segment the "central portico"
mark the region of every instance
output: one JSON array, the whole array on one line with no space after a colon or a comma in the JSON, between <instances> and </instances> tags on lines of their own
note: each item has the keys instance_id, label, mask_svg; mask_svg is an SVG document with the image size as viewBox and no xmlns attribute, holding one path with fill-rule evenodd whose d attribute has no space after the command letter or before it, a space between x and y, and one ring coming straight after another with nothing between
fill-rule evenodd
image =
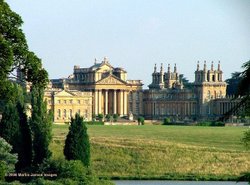
<instances>
[{"instance_id":1,"label":"central portico","mask_svg":"<svg viewBox=\"0 0 250 185\"><path fill-rule=\"evenodd\" d=\"M94 110L95 114L100 114L102 113L106 115L107 114L112 114L127 115L128 113L128 99L127 99L129 91L130 91L127 87L128 84L124 81L111 74L110 75L96 82L94 93Z\"/></svg>"}]
</instances>

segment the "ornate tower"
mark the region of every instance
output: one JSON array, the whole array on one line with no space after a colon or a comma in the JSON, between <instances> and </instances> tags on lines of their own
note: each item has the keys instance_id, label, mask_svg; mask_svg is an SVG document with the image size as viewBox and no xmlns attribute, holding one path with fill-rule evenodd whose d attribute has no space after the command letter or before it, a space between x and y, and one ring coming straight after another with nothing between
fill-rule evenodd
<instances>
[{"instance_id":1,"label":"ornate tower","mask_svg":"<svg viewBox=\"0 0 250 185\"><path fill-rule=\"evenodd\" d=\"M199 70L199 61L197 64L197 69L195 72L195 83L194 81L195 88L195 92L198 99L198 106L197 110L199 110L198 114L202 116L212 116L210 111L210 107L209 102L214 99L224 97L226 96L226 86L227 86L225 82L223 82L222 76L223 72L221 70L220 65L220 61L218 62L218 66L217 70L214 69L214 65L212 61L211 63L211 67L208 71L207 68L206 61L204 61L204 66L203 70Z\"/></svg>"}]
</instances>

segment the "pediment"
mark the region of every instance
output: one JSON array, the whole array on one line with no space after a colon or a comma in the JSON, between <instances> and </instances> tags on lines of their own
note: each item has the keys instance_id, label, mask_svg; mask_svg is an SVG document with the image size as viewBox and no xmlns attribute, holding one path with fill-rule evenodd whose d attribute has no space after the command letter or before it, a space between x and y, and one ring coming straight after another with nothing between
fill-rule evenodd
<instances>
[{"instance_id":1,"label":"pediment","mask_svg":"<svg viewBox=\"0 0 250 185\"><path fill-rule=\"evenodd\" d=\"M124 85L127 83L117 78L112 75L109 75L109 76L103 79L99 80L96 84L104 84L113 85L111 84L116 85Z\"/></svg>"},{"instance_id":2,"label":"pediment","mask_svg":"<svg viewBox=\"0 0 250 185\"><path fill-rule=\"evenodd\" d=\"M56 93L55 96L74 96L74 94L70 92L63 90L61 91Z\"/></svg>"}]
</instances>

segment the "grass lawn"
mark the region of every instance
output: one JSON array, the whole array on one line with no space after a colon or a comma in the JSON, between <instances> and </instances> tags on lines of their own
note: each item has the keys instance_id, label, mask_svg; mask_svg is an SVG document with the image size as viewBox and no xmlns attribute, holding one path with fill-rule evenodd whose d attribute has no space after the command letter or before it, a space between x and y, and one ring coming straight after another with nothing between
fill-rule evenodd
<instances>
[{"instance_id":1,"label":"grass lawn","mask_svg":"<svg viewBox=\"0 0 250 185\"><path fill-rule=\"evenodd\" d=\"M115 177L120 178L174 178L181 179L184 175L186 179L188 175L205 178L224 179L231 177L239 176L243 172L250 171L250 152L245 150L240 140L244 131L248 128L238 127L211 127L189 126L164 126L160 125L156 126L151 125L137 126L107 126L93 125L87 127L91 142L91 160L93 173L99 176ZM68 125L53 125L53 141L50 147L53 152L53 158L63 158L63 151L64 140L68 130Z\"/></svg>"}]
</instances>

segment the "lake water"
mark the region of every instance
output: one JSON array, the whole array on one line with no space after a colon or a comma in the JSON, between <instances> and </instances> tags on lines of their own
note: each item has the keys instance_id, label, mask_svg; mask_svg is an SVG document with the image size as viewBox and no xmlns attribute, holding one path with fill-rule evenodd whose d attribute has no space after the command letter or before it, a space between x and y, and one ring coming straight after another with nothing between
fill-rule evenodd
<instances>
[{"instance_id":1,"label":"lake water","mask_svg":"<svg viewBox=\"0 0 250 185\"><path fill-rule=\"evenodd\" d=\"M248 183L246 182L239 182L223 181L172 181L154 180L120 180L116 181L112 181L117 185L248 185Z\"/></svg>"}]
</instances>

